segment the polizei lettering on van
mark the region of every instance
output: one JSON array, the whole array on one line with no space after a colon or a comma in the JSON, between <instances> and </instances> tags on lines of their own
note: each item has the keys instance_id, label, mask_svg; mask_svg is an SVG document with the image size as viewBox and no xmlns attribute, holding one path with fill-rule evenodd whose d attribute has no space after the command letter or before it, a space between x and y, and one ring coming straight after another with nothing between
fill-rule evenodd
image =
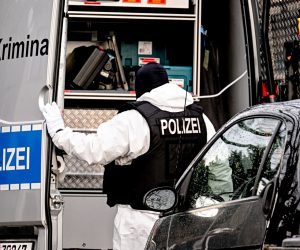
<instances>
[{"instance_id":1,"label":"polizei lettering on van","mask_svg":"<svg viewBox=\"0 0 300 250\"><path fill-rule=\"evenodd\" d=\"M168 135L189 134L201 134L201 132L200 121L198 117L186 117L182 118L172 118L160 119L160 127L161 135L164 136Z\"/></svg>"},{"instance_id":2,"label":"polizei lettering on van","mask_svg":"<svg viewBox=\"0 0 300 250\"><path fill-rule=\"evenodd\" d=\"M29 165L30 159L30 148L28 147L19 147L15 148L3 148L2 157L2 167L0 161L0 171L7 171L22 170L29 169L30 163Z\"/></svg>"},{"instance_id":3,"label":"polizei lettering on van","mask_svg":"<svg viewBox=\"0 0 300 250\"><path fill-rule=\"evenodd\" d=\"M40 189L41 175L42 133L42 124L25 124L23 125L19 125L0 127L0 190L9 190L32 189Z\"/></svg>"},{"instance_id":4,"label":"polizei lettering on van","mask_svg":"<svg viewBox=\"0 0 300 250\"><path fill-rule=\"evenodd\" d=\"M27 57L42 56L48 55L48 52L49 40L45 38L40 40L36 39L31 39L30 35L27 35L26 39L22 41L16 41L12 38L14 37L9 37L8 39L0 38L0 61L18 59Z\"/></svg>"}]
</instances>

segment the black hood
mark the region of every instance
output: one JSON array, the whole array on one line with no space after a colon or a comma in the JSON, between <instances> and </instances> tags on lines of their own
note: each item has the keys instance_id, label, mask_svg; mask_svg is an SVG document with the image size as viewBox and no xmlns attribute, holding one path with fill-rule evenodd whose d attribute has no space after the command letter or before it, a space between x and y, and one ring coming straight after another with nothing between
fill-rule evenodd
<instances>
[{"instance_id":1,"label":"black hood","mask_svg":"<svg viewBox=\"0 0 300 250\"><path fill-rule=\"evenodd\" d=\"M145 65L140 69L138 71L136 75L135 85L137 98L144 94L144 93L149 92L153 89L162 85L169 82L167 73L163 66L157 63L152 62Z\"/></svg>"}]
</instances>

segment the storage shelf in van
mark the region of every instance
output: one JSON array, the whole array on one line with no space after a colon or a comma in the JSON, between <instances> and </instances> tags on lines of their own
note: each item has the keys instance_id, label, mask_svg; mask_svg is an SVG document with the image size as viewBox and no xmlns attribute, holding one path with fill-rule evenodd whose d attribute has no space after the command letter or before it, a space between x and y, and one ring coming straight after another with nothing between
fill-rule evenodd
<instances>
[{"instance_id":1,"label":"storage shelf in van","mask_svg":"<svg viewBox=\"0 0 300 250\"><path fill-rule=\"evenodd\" d=\"M105 12L95 11L91 12L83 11L68 11L68 14L70 18L90 18L113 19L128 19L132 20L136 19L155 20L153 19L162 20L172 20L193 21L197 18L195 14L173 14L165 13L161 14L157 13L140 13L124 12L120 14L119 12Z\"/></svg>"},{"instance_id":2,"label":"storage shelf in van","mask_svg":"<svg viewBox=\"0 0 300 250\"><path fill-rule=\"evenodd\" d=\"M64 97L66 99L89 99L110 100L135 100L136 96L134 92L129 92L121 90L71 90L65 90Z\"/></svg>"}]
</instances>

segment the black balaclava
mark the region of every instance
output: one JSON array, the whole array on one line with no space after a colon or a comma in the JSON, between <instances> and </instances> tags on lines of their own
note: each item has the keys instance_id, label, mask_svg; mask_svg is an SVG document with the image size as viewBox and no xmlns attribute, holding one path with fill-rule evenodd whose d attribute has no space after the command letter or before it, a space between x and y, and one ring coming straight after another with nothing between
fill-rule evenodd
<instances>
[{"instance_id":1,"label":"black balaclava","mask_svg":"<svg viewBox=\"0 0 300 250\"><path fill-rule=\"evenodd\" d=\"M154 62L150 62L138 70L136 75L135 84L136 96L137 98L144 94L144 93L149 92L153 89L162 85L169 82L167 73L163 66L159 64Z\"/></svg>"}]
</instances>

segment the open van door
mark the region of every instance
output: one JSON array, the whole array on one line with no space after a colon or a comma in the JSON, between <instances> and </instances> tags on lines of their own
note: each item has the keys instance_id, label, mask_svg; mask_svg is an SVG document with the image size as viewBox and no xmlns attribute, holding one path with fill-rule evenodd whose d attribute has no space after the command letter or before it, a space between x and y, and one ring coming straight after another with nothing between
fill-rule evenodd
<instances>
[{"instance_id":1,"label":"open van door","mask_svg":"<svg viewBox=\"0 0 300 250\"><path fill-rule=\"evenodd\" d=\"M46 128L41 111L44 104L52 100L57 73L57 64L59 56L57 48L60 40L62 15L64 1L58 0L2 0L0 11L0 148L0 249L61 249L61 225L60 221L62 206L59 192L56 190L55 181L51 172L52 162L51 144L46 133Z\"/></svg>"}]
</instances>

